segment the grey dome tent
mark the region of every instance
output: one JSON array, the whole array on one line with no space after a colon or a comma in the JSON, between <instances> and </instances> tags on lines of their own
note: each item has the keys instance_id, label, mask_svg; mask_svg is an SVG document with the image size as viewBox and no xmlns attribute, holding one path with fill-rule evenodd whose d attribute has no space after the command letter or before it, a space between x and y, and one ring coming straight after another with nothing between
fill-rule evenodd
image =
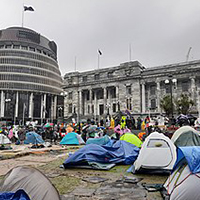
<instances>
[{"instance_id":1,"label":"grey dome tent","mask_svg":"<svg viewBox=\"0 0 200 200\"><path fill-rule=\"evenodd\" d=\"M4 178L0 183L0 191L3 192L15 192L19 189L22 189L27 193L31 200L60 200L60 197L56 188L52 185L50 181L43 173L36 169L28 166L19 166L12 169L6 174Z\"/></svg>"},{"instance_id":2,"label":"grey dome tent","mask_svg":"<svg viewBox=\"0 0 200 200\"><path fill-rule=\"evenodd\" d=\"M184 127L180 127L178 130L177 129L174 133L171 139L172 142L177 146L200 146L200 133L193 128L189 126L182 126Z\"/></svg>"}]
</instances>

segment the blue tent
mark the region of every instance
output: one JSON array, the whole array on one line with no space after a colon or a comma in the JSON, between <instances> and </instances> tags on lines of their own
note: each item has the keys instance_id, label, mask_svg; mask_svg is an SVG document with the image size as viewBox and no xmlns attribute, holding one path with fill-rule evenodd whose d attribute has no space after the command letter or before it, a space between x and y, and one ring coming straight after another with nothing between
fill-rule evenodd
<instances>
[{"instance_id":1,"label":"blue tent","mask_svg":"<svg viewBox=\"0 0 200 200\"><path fill-rule=\"evenodd\" d=\"M15 191L17 192L4 192L0 193L0 200L30 200L30 199L24 190L20 189L20 190Z\"/></svg>"},{"instance_id":2,"label":"blue tent","mask_svg":"<svg viewBox=\"0 0 200 200\"><path fill-rule=\"evenodd\" d=\"M104 145L102 146L95 144L89 144L80 149L73 154L69 157L67 158L63 164L65 168L79 166L83 165L87 165L90 161L91 162L114 164L120 163L121 164L133 164L137 157L140 149L134 145L125 141L118 141L114 143L113 142L112 146L108 146Z\"/></svg>"},{"instance_id":3,"label":"blue tent","mask_svg":"<svg viewBox=\"0 0 200 200\"><path fill-rule=\"evenodd\" d=\"M34 144L43 144L44 142L44 141L40 135L39 135L35 132L30 132L26 133L26 140L24 140L24 144L31 144L29 143Z\"/></svg>"},{"instance_id":4,"label":"blue tent","mask_svg":"<svg viewBox=\"0 0 200 200\"><path fill-rule=\"evenodd\" d=\"M191 172L194 173L199 173L200 171L200 146L187 146L185 147L178 147L177 154L177 160L174 166L174 170L179 166L181 162L187 162L188 165Z\"/></svg>"},{"instance_id":5,"label":"blue tent","mask_svg":"<svg viewBox=\"0 0 200 200\"><path fill-rule=\"evenodd\" d=\"M106 135L100 138L90 138L86 141L86 145L91 144L105 145L106 144L110 141L110 138Z\"/></svg>"},{"instance_id":6,"label":"blue tent","mask_svg":"<svg viewBox=\"0 0 200 200\"><path fill-rule=\"evenodd\" d=\"M69 132L71 133L66 133L68 134L64 136L60 143L60 144L65 145L66 144L70 145L74 144L75 145L79 145L79 141L77 135L77 133L73 132Z\"/></svg>"},{"instance_id":7,"label":"blue tent","mask_svg":"<svg viewBox=\"0 0 200 200\"><path fill-rule=\"evenodd\" d=\"M164 185L163 185L166 191L165 194L166 197L169 197L170 200L199 200L200 198L199 188L200 186L200 147L198 146L187 146L185 147L178 147L177 154L177 161L174 167L174 169L173 173L169 176Z\"/></svg>"}]
</instances>

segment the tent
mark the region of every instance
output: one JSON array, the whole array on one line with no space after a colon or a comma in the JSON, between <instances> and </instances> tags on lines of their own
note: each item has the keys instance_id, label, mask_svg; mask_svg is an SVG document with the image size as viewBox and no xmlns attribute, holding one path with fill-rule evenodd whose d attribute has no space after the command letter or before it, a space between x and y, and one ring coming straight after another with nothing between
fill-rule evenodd
<instances>
[{"instance_id":1,"label":"tent","mask_svg":"<svg viewBox=\"0 0 200 200\"><path fill-rule=\"evenodd\" d=\"M123 141L117 141L111 145L107 146L105 145L101 146L96 144L89 144L78 150L73 154L67 158L63 164L64 167L66 168L83 166L84 165L89 165L90 162L96 163L107 164L115 164L119 163L124 164L131 164L135 161L137 157L139 152L139 148L127 142Z\"/></svg>"},{"instance_id":2,"label":"tent","mask_svg":"<svg viewBox=\"0 0 200 200\"><path fill-rule=\"evenodd\" d=\"M0 143L1 145L6 144L11 144L11 142L7 136L3 134L0 134Z\"/></svg>"},{"instance_id":3,"label":"tent","mask_svg":"<svg viewBox=\"0 0 200 200\"><path fill-rule=\"evenodd\" d=\"M187 126L182 126L184 127L180 127L178 130L177 129L174 133L171 139L173 143L177 146L200 146L200 136L199 132L192 128L193 127Z\"/></svg>"},{"instance_id":4,"label":"tent","mask_svg":"<svg viewBox=\"0 0 200 200\"><path fill-rule=\"evenodd\" d=\"M140 148L142 145L142 141L135 135L131 133L126 133L120 137L120 140L122 140L130 143Z\"/></svg>"},{"instance_id":5,"label":"tent","mask_svg":"<svg viewBox=\"0 0 200 200\"><path fill-rule=\"evenodd\" d=\"M62 145L67 145L65 144L72 145L76 145L85 144L85 143L81 137L81 136L74 132L69 132L71 133L67 133L67 135L65 135L62 139L60 143Z\"/></svg>"},{"instance_id":6,"label":"tent","mask_svg":"<svg viewBox=\"0 0 200 200\"><path fill-rule=\"evenodd\" d=\"M200 198L200 194L199 190L200 184L200 147L193 146L191 147L187 146L189 147L178 147L177 156L177 161L173 172L168 178L164 185L164 189L165 188L168 195L169 197L170 195L170 200L199 200Z\"/></svg>"},{"instance_id":7,"label":"tent","mask_svg":"<svg viewBox=\"0 0 200 200\"><path fill-rule=\"evenodd\" d=\"M20 189L15 192L0 192L0 200L30 200L29 196L28 196L24 190Z\"/></svg>"},{"instance_id":8,"label":"tent","mask_svg":"<svg viewBox=\"0 0 200 200\"><path fill-rule=\"evenodd\" d=\"M0 183L0 191L5 191L3 192L10 191L15 192L19 189L23 189L28 195L31 199L32 200L40 200L38 199L45 200L60 200L60 198L58 192L54 186L52 185L50 181L43 173L36 169L28 166L19 166L12 169L6 174L4 178Z\"/></svg>"},{"instance_id":9,"label":"tent","mask_svg":"<svg viewBox=\"0 0 200 200\"><path fill-rule=\"evenodd\" d=\"M35 132L29 132L27 133L26 134L26 140L24 140L24 144L43 144L44 142L44 141L40 135L39 135Z\"/></svg>"},{"instance_id":10,"label":"tent","mask_svg":"<svg viewBox=\"0 0 200 200\"><path fill-rule=\"evenodd\" d=\"M86 143L86 145L91 144L106 145L110 140L109 136L106 135L100 138L89 138Z\"/></svg>"},{"instance_id":11,"label":"tent","mask_svg":"<svg viewBox=\"0 0 200 200\"><path fill-rule=\"evenodd\" d=\"M172 170L176 160L176 148L175 146L168 137L161 133L155 132L153 132L146 138L142 146L137 159L134 164L134 172L145 172L152 173L150 172L157 173L168 173Z\"/></svg>"}]
</instances>

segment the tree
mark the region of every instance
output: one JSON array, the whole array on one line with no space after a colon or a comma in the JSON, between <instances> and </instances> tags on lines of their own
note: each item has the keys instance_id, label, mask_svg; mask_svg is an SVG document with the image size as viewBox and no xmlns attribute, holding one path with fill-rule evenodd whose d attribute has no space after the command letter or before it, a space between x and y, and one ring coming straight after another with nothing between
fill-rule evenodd
<instances>
[{"instance_id":1,"label":"tree","mask_svg":"<svg viewBox=\"0 0 200 200\"><path fill-rule=\"evenodd\" d=\"M162 98L164 99L161 99L160 106L164 111L168 117L170 114L171 114L173 109L172 105L173 101L171 104L171 96L169 95L167 95Z\"/></svg>"},{"instance_id":2,"label":"tree","mask_svg":"<svg viewBox=\"0 0 200 200\"><path fill-rule=\"evenodd\" d=\"M194 105L194 101L190 99L188 95L186 94L181 94L181 96L175 101L176 109L178 112L178 114L186 114L184 115L188 114L188 113L193 105Z\"/></svg>"}]
</instances>

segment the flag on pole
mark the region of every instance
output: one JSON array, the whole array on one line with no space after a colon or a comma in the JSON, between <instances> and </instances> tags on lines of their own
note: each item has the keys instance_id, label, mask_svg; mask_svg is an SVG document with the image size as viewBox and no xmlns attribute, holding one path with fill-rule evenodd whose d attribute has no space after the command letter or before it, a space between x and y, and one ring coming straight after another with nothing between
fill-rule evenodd
<instances>
[{"instance_id":1,"label":"flag on pole","mask_svg":"<svg viewBox=\"0 0 200 200\"><path fill-rule=\"evenodd\" d=\"M31 6L24 6L24 11L34 11L33 7Z\"/></svg>"},{"instance_id":2,"label":"flag on pole","mask_svg":"<svg viewBox=\"0 0 200 200\"><path fill-rule=\"evenodd\" d=\"M102 55L102 53L98 48L98 51L99 55Z\"/></svg>"}]
</instances>

